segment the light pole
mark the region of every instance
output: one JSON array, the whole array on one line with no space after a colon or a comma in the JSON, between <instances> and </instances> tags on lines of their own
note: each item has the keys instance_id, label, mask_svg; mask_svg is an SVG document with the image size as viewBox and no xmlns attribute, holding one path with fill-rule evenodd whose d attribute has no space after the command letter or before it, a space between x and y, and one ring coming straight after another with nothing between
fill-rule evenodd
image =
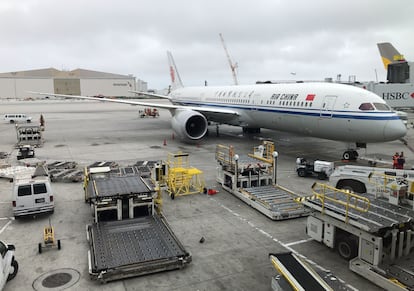
<instances>
[{"instance_id":1,"label":"light pole","mask_svg":"<svg viewBox=\"0 0 414 291\"><path fill-rule=\"evenodd\" d=\"M238 165L239 155L237 154L234 155L235 165L235 186L233 186L233 190L236 190L238 185Z\"/></svg>"},{"instance_id":2,"label":"light pole","mask_svg":"<svg viewBox=\"0 0 414 291\"><path fill-rule=\"evenodd\" d=\"M279 152L275 151L272 153L273 157L273 185L276 185L277 183L277 165L278 153Z\"/></svg>"}]
</instances>

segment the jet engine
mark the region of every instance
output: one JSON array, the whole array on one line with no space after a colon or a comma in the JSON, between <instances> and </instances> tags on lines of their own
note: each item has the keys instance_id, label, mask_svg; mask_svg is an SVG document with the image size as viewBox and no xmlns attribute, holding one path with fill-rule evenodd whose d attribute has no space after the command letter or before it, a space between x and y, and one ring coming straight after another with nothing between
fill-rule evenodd
<instances>
[{"instance_id":1,"label":"jet engine","mask_svg":"<svg viewBox=\"0 0 414 291\"><path fill-rule=\"evenodd\" d=\"M202 138L206 134L208 127L208 122L204 115L198 112L191 110L177 110L172 118L172 128L177 135L182 138L192 140L198 140Z\"/></svg>"}]
</instances>

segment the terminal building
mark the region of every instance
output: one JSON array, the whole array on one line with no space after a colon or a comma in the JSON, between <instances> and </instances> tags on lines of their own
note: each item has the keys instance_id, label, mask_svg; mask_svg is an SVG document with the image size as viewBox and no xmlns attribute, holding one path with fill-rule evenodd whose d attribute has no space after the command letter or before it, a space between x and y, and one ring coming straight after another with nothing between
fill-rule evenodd
<instances>
[{"instance_id":1,"label":"terminal building","mask_svg":"<svg viewBox=\"0 0 414 291\"><path fill-rule=\"evenodd\" d=\"M134 93L129 92L130 90L147 91L147 83L141 80L136 81L134 75L124 75L81 69L77 69L69 71L65 70L60 71L54 68L47 68L45 69L0 73L0 99L17 99L38 98L38 95L28 93L29 91L40 92L49 92L57 94L92 96L119 97L135 97Z\"/></svg>"}]
</instances>

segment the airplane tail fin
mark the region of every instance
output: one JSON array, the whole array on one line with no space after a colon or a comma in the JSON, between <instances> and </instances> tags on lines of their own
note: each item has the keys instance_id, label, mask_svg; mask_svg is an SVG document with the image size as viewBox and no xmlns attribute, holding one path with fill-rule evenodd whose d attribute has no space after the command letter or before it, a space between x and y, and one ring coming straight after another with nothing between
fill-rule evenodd
<instances>
[{"instance_id":1,"label":"airplane tail fin","mask_svg":"<svg viewBox=\"0 0 414 291\"><path fill-rule=\"evenodd\" d=\"M173 90L184 87L180 77L177 69L171 52L169 51L167 51L167 55L168 59L170 72L171 82L171 90Z\"/></svg>"},{"instance_id":2,"label":"airplane tail fin","mask_svg":"<svg viewBox=\"0 0 414 291\"><path fill-rule=\"evenodd\" d=\"M379 43L377 44L383 63L386 70L387 70L389 64L394 63L400 62L404 62L405 60L403 55L399 53L391 43L385 42L387 43Z\"/></svg>"}]
</instances>

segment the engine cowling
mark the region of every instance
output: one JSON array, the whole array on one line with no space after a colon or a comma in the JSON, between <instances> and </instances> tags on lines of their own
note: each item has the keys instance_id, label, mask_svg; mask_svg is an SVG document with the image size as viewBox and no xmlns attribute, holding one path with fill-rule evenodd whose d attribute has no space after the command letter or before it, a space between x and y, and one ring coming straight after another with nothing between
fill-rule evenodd
<instances>
[{"instance_id":1,"label":"engine cowling","mask_svg":"<svg viewBox=\"0 0 414 291\"><path fill-rule=\"evenodd\" d=\"M193 140L198 140L202 138L207 132L208 126L208 122L204 115L198 112L191 110L179 110L181 111L176 111L173 117L171 122L172 124L172 128L177 135L181 138Z\"/></svg>"}]
</instances>

